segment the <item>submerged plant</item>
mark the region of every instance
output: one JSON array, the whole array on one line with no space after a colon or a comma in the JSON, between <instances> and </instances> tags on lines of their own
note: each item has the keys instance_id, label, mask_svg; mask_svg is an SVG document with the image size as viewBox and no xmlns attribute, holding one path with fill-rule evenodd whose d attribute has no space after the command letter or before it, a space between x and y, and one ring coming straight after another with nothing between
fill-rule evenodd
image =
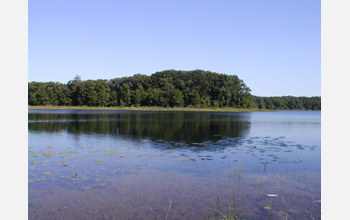
<instances>
[{"instance_id":1,"label":"submerged plant","mask_svg":"<svg viewBox=\"0 0 350 220\"><path fill-rule=\"evenodd\" d=\"M228 219L227 216L223 214L223 213L216 209L208 207L205 208L211 209L217 212L224 217L224 219L228 220L229 219L231 220L232 219L231 212L230 210L229 213L229 217Z\"/></svg>"},{"instance_id":2,"label":"submerged plant","mask_svg":"<svg viewBox=\"0 0 350 220\"><path fill-rule=\"evenodd\" d=\"M167 220L170 208L171 208L172 201L170 201L170 202L167 213L165 220Z\"/></svg>"},{"instance_id":3,"label":"submerged plant","mask_svg":"<svg viewBox=\"0 0 350 220\"><path fill-rule=\"evenodd\" d=\"M320 219L321 217L321 213L318 207L317 202L313 196L313 204L314 202L317 210L317 213Z\"/></svg>"},{"instance_id":4,"label":"submerged plant","mask_svg":"<svg viewBox=\"0 0 350 220\"><path fill-rule=\"evenodd\" d=\"M286 219L287 220L288 220L287 210L286 207L284 198L279 184L278 182L279 191L280 189L281 196L285 211Z\"/></svg>"},{"instance_id":5,"label":"submerged plant","mask_svg":"<svg viewBox=\"0 0 350 220\"><path fill-rule=\"evenodd\" d=\"M305 208L306 211L313 220L315 220L310 212Z\"/></svg>"},{"instance_id":6,"label":"submerged plant","mask_svg":"<svg viewBox=\"0 0 350 220\"><path fill-rule=\"evenodd\" d=\"M268 206L264 207L264 208L268 210L268 219L270 220L271 218L271 211L272 205L271 207L272 203L271 198L273 197L270 197ZM269 193L268 197L270 195Z\"/></svg>"}]
</instances>

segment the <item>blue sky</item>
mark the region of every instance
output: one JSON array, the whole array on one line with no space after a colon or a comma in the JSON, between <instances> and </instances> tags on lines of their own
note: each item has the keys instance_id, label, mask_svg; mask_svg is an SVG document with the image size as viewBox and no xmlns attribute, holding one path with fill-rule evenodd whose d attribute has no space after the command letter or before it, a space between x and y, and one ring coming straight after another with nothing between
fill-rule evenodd
<instances>
[{"instance_id":1,"label":"blue sky","mask_svg":"<svg viewBox=\"0 0 350 220\"><path fill-rule=\"evenodd\" d=\"M280 96L284 95L301 96L321 96L321 1L311 0L276 1L250 0L210 1L178 0L174 1L132 0L127 1L53 0L47 1L30 0L28 4L28 81L46 82L50 81L66 83L77 75L81 76L83 80L92 79L110 79L133 75L139 73L149 75L166 69L185 70L201 69L231 75L236 75L250 87L252 95L265 96Z\"/></svg>"}]
</instances>

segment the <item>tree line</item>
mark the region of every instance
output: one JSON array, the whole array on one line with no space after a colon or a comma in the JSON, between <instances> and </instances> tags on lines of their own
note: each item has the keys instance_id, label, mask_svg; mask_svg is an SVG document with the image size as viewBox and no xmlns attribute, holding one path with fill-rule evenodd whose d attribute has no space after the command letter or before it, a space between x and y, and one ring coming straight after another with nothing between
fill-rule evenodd
<instances>
[{"instance_id":1,"label":"tree line","mask_svg":"<svg viewBox=\"0 0 350 220\"><path fill-rule=\"evenodd\" d=\"M43 106L47 105L60 106L149 106L174 107L225 107L248 108L273 109L321 110L321 97L294 97L290 96L274 97L261 97L250 95L250 88L246 86L244 82L235 75L218 74L214 72L199 70L187 71L165 70L166 71L156 72L150 76L139 74L129 77L116 78L108 80L101 79L95 80L87 80L83 81L79 75L65 84L57 82L28 82L28 104L32 106Z\"/></svg>"}]
</instances>

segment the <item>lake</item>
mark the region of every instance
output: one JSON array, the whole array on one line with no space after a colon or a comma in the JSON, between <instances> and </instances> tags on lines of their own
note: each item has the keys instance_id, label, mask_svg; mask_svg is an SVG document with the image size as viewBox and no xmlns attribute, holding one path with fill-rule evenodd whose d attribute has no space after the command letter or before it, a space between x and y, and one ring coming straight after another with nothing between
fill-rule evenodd
<instances>
[{"instance_id":1,"label":"lake","mask_svg":"<svg viewBox=\"0 0 350 220\"><path fill-rule=\"evenodd\" d=\"M165 112L66 110L35 110L29 109L28 117L28 219L119 219L224 219L224 214L241 219L321 219L321 111L288 111L233 113L201 112Z\"/></svg>"}]
</instances>

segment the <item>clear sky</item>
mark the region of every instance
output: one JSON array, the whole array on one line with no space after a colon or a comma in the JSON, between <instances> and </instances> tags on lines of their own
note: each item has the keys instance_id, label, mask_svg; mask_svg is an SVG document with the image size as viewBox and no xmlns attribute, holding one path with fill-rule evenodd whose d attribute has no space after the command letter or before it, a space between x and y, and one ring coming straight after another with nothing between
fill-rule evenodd
<instances>
[{"instance_id":1,"label":"clear sky","mask_svg":"<svg viewBox=\"0 0 350 220\"><path fill-rule=\"evenodd\" d=\"M46 82L50 81L66 83L77 75L81 76L82 80L95 79L110 79L133 75L138 73L150 75L156 72L169 69L182 70L190 70L199 69L239 76L251 90L251 94L259 96L280 96L284 95L301 96L321 96L321 0L295 0L291 1L277 0L220 0L216 1L202 0L136 0L94 0L49 0L29 0L28 5L28 81Z\"/></svg>"}]
</instances>

